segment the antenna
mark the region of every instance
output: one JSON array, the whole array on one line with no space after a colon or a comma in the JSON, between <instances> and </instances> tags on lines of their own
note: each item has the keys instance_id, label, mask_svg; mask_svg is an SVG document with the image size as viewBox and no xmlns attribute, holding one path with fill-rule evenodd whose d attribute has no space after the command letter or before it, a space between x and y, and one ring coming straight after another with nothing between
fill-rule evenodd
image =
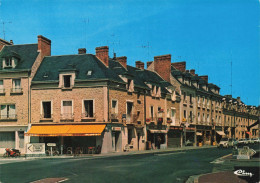
<instances>
[{"instance_id":1,"label":"antenna","mask_svg":"<svg viewBox=\"0 0 260 183\"><path fill-rule=\"evenodd\" d=\"M110 35L112 38L112 42L110 44L113 45L113 55L115 53L114 48L115 45L120 45L120 41L115 41L115 39L113 39L117 36L113 33ZM107 41L108 45L109 43L109 41Z\"/></svg>"},{"instance_id":2,"label":"antenna","mask_svg":"<svg viewBox=\"0 0 260 183\"><path fill-rule=\"evenodd\" d=\"M150 43L148 40L147 44L144 44L139 47L146 49L147 49L147 59L146 59L147 61L150 57L150 51L151 45L150 47Z\"/></svg>"},{"instance_id":3,"label":"antenna","mask_svg":"<svg viewBox=\"0 0 260 183\"><path fill-rule=\"evenodd\" d=\"M5 24L9 23L13 23L11 21L7 22L3 21L1 22L3 25L3 37L5 40Z\"/></svg>"},{"instance_id":4,"label":"antenna","mask_svg":"<svg viewBox=\"0 0 260 183\"><path fill-rule=\"evenodd\" d=\"M232 94L232 50L231 53L231 86L230 84L231 90L231 96Z\"/></svg>"},{"instance_id":5,"label":"antenna","mask_svg":"<svg viewBox=\"0 0 260 183\"><path fill-rule=\"evenodd\" d=\"M84 24L84 35L85 47L86 49L86 34L87 24L89 24L89 18L86 19L86 18L83 20Z\"/></svg>"}]
</instances>

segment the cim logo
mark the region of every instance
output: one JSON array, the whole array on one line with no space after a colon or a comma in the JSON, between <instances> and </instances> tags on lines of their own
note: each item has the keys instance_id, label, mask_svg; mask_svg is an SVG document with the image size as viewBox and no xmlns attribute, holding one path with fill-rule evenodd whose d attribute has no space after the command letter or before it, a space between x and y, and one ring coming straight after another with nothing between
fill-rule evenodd
<instances>
[{"instance_id":1,"label":"cim logo","mask_svg":"<svg viewBox=\"0 0 260 183\"><path fill-rule=\"evenodd\" d=\"M252 177L254 174L250 172L246 172L245 170L240 169L238 170L237 170L233 173L239 176L245 176L246 177L247 176Z\"/></svg>"}]
</instances>

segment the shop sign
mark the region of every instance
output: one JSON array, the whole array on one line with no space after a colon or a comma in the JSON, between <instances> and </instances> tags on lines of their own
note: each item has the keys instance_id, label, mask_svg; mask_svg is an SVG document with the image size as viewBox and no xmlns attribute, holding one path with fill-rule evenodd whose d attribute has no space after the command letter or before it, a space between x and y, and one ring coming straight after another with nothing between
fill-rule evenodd
<instances>
[{"instance_id":1,"label":"shop sign","mask_svg":"<svg viewBox=\"0 0 260 183\"><path fill-rule=\"evenodd\" d=\"M51 147L55 147L56 145L56 143L47 143L47 146Z\"/></svg>"},{"instance_id":2,"label":"shop sign","mask_svg":"<svg viewBox=\"0 0 260 183\"><path fill-rule=\"evenodd\" d=\"M112 127L112 131L121 131L121 127Z\"/></svg>"},{"instance_id":3,"label":"shop sign","mask_svg":"<svg viewBox=\"0 0 260 183\"><path fill-rule=\"evenodd\" d=\"M27 144L26 149L27 152L25 153L30 154L45 154L45 143L30 143L32 144Z\"/></svg>"}]
</instances>

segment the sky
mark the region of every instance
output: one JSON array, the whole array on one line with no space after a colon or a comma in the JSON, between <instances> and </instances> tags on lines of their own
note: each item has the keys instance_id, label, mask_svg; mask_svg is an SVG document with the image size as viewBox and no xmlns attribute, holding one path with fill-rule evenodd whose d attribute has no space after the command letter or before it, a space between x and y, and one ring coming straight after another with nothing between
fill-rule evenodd
<instances>
[{"instance_id":1,"label":"sky","mask_svg":"<svg viewBox=\"0 0 260 183\"><path fill-rule=\"evenodd\" d=\"M109 53L112 58L114 52L119 56L127 56L127 64L135 67L135 61L151 62L156 55L172 54L172 62L186 61L187 70L194 69L198 75L209 75L209 82L219 86L222 95L232 94L234 98L240 96L242 101L248 105L260 105L260 75L259 71L260 65L260 0L142 0L36 0L0 0L0 39L13 40L14 44L20 44L37 43L37 35L42 35L52 40L52 55L58 55L77 54L79 48L86 48L88 53L95 53L95 48L99 46L109 46Z\"/></svg>"}]
</instances>

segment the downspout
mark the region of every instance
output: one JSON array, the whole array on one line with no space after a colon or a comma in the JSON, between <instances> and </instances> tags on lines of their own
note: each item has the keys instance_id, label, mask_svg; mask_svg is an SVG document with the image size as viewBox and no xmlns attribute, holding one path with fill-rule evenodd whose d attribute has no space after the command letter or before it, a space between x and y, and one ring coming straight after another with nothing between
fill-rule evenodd
<instances>
[{"instance_id":1,"label":"downspout","mask_svg":"<svg viewBox=\"0 0 260 183\"><path fill-rule=\"evenodd\" d=\"M148 140L147 135L146 122L146 90L144 90L144 122L145 130L146 138L146 142Z\"/></svg>"},{"instance_id":2,"label":"downspout","mask_svg":"<svg viewBox=\"0 0 260 183\"><path fill-rule=\"evenodd\" d=\"M107 117L109 123L110 120L109 117L109 84L110 84L108 80L107 91L107 96L108 110L108 119Z\"/></svg>"}]
</instances>

